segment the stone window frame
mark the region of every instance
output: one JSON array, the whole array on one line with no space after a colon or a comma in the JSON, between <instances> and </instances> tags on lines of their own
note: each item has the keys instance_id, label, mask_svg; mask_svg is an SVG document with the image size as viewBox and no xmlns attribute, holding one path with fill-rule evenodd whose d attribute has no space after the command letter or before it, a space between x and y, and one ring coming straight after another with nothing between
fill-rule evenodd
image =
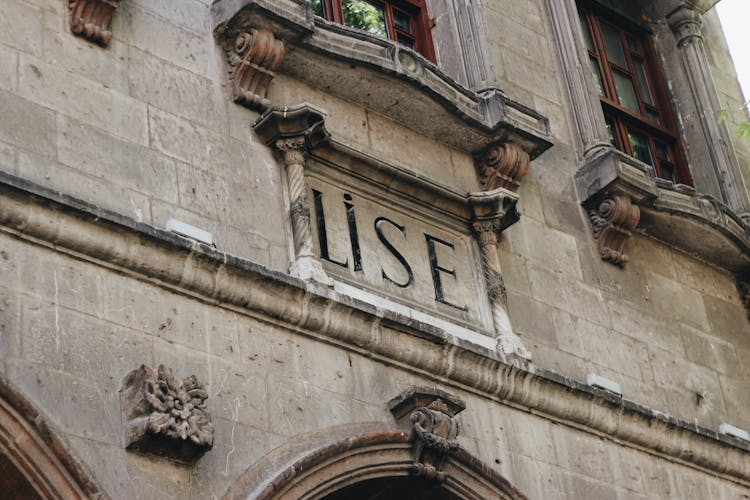
<instances>
[{"instance_id":1,"label":"stone window frame","mask_svg":"<svg viewBox=\"0 0 750 500\"><path fill-rule=\"evenodd\" d=\"M659 180L651 175L649 166L616 150L609 142L606 126L589 63L575 0L545 0L545 8L556 47L578 142L578 169L575 175L576 190L580 202L590 215L593 234L602 259L623 266L628 259L625 253L628 239L634 231L652 237L731 273L740 281L750 275L750 234L741 190L734 187L732 175L725 178L737 198L725 197L727 203L689 186ZM676 96L680 99L691 99L704 110L706 132L719 135L710 101L699 99L701 91L713 84L707 71L701 36L694 31L700 26L683 12L695 13L696 1L657 1L663 9L661 14L675 33L675 43L681 51L682 65L688 69L695 67L692 76L693 97ZM724 142L718 140L713 143L712 157L724 158L730 155L723 147ZM722 160L697 168L721 170ZM701 13L717 2L712 1L700 8ZM687 45L696 41L702 42L694 46ZM679 16L688 17L688 21L682 21Z\"/></svg>"}]
</instances>

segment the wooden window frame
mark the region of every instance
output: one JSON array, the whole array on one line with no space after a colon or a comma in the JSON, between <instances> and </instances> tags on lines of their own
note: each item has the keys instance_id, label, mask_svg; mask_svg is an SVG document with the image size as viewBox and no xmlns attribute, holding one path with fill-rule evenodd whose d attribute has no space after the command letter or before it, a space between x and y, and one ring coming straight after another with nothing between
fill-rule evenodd
<instances>
[{"instance_id":1,"label":"wooden window frame","mask_svg":"<svg viewBox=\"0 0 750 500\"><path fill-rule=\"evenodd\" d=\"M390 40L398 42L399 37L410 39L413 43L413 48L431 62L436 63L434 47L431 34L432 22L428 15L425 0L365 0L366 2L384 7L387 36ZM345 25L342 4L342 0L319 0L323 8L324 18L329 21ZM401 12L409 16L411 23L411 34L396 27L393 14L394 10Z\"/></svg>"},{"instance_id":2,"label":"wooden window frame","mask_svg":"<svg viewBox=\"0 0 750 500\"><path fill-rule=\"evenodd\" d=\"M614 146L630 156L635 157L628 130L632 130L648 138L651 165L655 176L672 182L694 186L694 181L689 170L660 67L649 32L639 27L637 22L625 20L618 14L610 12L594 2L579 2L579 13L584 24L582 28L589 36L594 49L587 48L588 59L596 61L604 95L598 95L604 114L614 136ZM627 67L620 66L608 56L602 28L604 23L617 32ZM622 74L632 83L639 111L635 112L620 103L614 76L616 72ZM634 62L642 63L653 103L649 104L643 95ZM657 152L657 142L667 147L667 161L659 160ZM655 122L648 116L648 112L657 113L659 122ZM668 167L672 169L672 176L667 174ZM629 42L635 41L635 49Z\"/></svg>"}]
</instances>

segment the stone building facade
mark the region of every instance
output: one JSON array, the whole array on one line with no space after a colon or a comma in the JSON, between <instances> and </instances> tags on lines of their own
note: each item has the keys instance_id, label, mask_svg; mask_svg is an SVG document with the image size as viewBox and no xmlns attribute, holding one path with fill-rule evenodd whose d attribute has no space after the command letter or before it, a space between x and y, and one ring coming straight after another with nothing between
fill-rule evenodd
<instances>
[{"instance_id":1,"label":"stone building facade","mask_svg":"<svg viewBox=\"0 0 750 500\"><path fill-rule=\"evenodd\" d=\"M750 498L750 293L750 147L731 136L743 117L741 92L711 0L410 0L379 2L282 0L5 0L0 3L0 429L0 487L12 498L513 498ZM352 28L352 4L363 4L383 27L379 35ZM716 120L720 109L730 110L728 121Z\"/></svg>"}]
</instances>

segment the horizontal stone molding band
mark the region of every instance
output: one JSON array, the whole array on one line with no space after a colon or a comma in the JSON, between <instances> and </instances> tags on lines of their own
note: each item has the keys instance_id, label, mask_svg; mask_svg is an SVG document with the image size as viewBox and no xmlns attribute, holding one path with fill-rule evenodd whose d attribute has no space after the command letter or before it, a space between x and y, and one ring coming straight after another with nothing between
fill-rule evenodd
<instances>
[{"instance_id":1,"label":"horizontal stone molding band","mask_svg":"<svg viewBox=\"0 0 750 500\"><path fill-rule=\"evenodd\" d=\"M106 211L7 174L0 174L0 232L148 281L167 290L197 298L366 355L438 383L460 389L620 443L675 462L691 466L745 486L750 486L750 444L669 416L526 363L507 358L497 352L461 340L439 329L338 294L318 285L310 284L198 243Z\"/></svg>"}]
</instances>

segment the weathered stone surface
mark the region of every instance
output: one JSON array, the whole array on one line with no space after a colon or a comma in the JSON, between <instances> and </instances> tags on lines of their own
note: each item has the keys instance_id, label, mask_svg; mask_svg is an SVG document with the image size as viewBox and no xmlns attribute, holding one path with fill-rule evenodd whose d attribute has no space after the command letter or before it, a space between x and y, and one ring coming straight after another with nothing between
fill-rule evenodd
<instances>
[{"instance_id":1,"label":"weathered stone surface","mask_svg":"<svg viewBox=\"0 0 750 500\"><path fill-rule=\"evenodd\" d=\"M0 91L0 111L7 119L0 121L0 139L21 148L47 156L52 156L56 153L55 140L56 129L55 116L50 110L26 100L18 98L10 93Z\"/></svg>"},{"instance_id":2,"label":"weathered stone surface","mask_svg":"<svg viewBox=\"0 0 750 500\"><path fill-rule=\"evenodd\" d=\"M151 454L180 462L189 463L197 459L213 447L214 431L207 405L208 394L201 383L193 375L181 381L170 369L161 364L156 372L143 364L139 369L134 370L125 377L120 392L120 401L123 418L125 447L146 454Z\"/></svg>"}]
</instances>

